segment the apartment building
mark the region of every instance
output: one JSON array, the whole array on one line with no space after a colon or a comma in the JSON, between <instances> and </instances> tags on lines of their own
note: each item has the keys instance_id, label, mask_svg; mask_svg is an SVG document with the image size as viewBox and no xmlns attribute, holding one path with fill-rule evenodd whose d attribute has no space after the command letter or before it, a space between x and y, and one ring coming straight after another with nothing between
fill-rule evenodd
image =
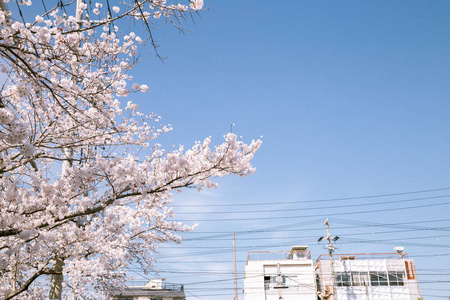
<instances>
[{"instance_id":1,"label":"apartment building","mask_svg":"<svg viewBox=\"0 0 450 300\"><path fill-rule=\"evenodd\" d=\"M280 251L264 252L260 251L254 252L249 252L247 262L245 269L244 284L244 296L245 300L277 300L281 299L286 300L316 300L315 274L311 257L311 252L307 250L307 246L293 246L290 251Z\"/></svg>"},{"instance_id":2,"label":"apartment building","mask_svg":"<svg viewBox=\"0 0 450 300\"><path fill-rule=\"evenodd\" d=\"M325 255L319 256L314 265L315 269L317 291L319 299L338 300L421 300L415 267L414 260L408 258L407 253L402 252L403 248L397 248L398 253L377 253L355 254L333 254L331 260L329 255Z\"/></svg>"}]
</instances>

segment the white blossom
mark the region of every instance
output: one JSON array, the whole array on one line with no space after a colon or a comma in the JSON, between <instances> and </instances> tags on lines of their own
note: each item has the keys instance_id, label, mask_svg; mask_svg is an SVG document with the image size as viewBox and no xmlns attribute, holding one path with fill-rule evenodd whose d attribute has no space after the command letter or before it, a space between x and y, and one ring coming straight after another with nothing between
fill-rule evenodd
<instances>
[{"instance_id":1,"label":"white blossom","mask_svg":"<svg viewBox=\"0 0 450 300\"><path fill-rule=\"evenodd\" d=\"M21 150L21 154L24 156L30 156L34 155L35 151L35 146L29 143L25 143L22 147Z\"/></svg>"},{"instance_id":2,"label":"white blossom","mask_svg":"<svg viewBox=\"0 0 450 300\"><path fill-rule=\"evenodd\" d=\"M9 124L12 122L16 119L16 115L13 110L6 107L2 107L4 108L0 108L0 124Z\"/></svg>"},{"instance_id":3,"label":"white blossom","mask_svg":"<svg viewBox=\"0 0 450 300\"><path fill-rule=\"evenodd\" d=\"M190 7L194 10L201 10L203 8L204 2L203 0L191 0Z\"/></svg>"},{"instance_id":4,"label":"white blossom","mask_svg":"<svg viewBox=\"0 0 450 300\"><path fill-rule=\"evenodd\" d=\"M29 132L27 127L24 123L16 122L14 123L9 124L8 129L9 132L5 139L6 142L12 145L17 144L25 140L29 136Z\"/></svg>"}]
</instances>

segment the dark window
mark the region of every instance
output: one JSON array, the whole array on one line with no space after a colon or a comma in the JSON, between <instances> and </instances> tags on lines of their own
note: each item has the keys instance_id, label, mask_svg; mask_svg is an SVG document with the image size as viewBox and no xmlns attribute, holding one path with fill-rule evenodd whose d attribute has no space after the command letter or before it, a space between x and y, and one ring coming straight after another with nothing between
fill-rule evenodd
<instances>
[{"instance_id":1,"label":"dark window","mask_svg":"<svg viewBox=\"0 0 450 300\"><path fill-rule=\"evenodd\" d=\"M339 272L337 273L336 274L336 285L339 286L351 286L350 273L346 272Z\"/></svg>"},{"instance_id":2,"label":"dark window","mask_svg":"<svg viewBox=\"0 0 450 300\"><path fill-rule=\"evenodd\" d=\"M388 272L389 281L389 285L392 286L404 286L404 273L402 272Z\"/></svg>"},{"instance_id":3,"label":"dark window","mask_svg":"<svg viewBox=\"0 0 450 300\"><path fill-rule=\"evenodd\" d=\"M266 290L270 289L277 285L277 276L275 275L270 276L266 275L265 277L264 275L264 286Z\"/></svg>"},{"instance_id":4,"label":"dark window","mask_svg":"<svg viewBox=\"0 0 450 300\"><path fill-rule=\"evenodd\" d=\"M264 286L266 290L271 289L278 286L278 275L265 275L264 278ZM281 275L281 284L282 286L293 287L298 285L297 276L293 276Z\"/></svg>"},{"instance_id":5,"label":"dark window","mask_svg":"<svg viewBox=\"0 0 450 300\"><path fill-rule=\"evenodd\" d=\"M371 285L374 286L387 286L389 285L388 281L387 274L386 272L370 272L370 277Z\"/></svg>"}]
</instances>

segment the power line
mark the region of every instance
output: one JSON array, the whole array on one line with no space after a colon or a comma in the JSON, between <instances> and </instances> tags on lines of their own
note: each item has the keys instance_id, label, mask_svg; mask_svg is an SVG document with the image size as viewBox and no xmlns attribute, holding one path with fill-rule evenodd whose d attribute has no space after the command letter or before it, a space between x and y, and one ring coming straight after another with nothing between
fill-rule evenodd
<instances>
[{"instance_id":1,"label":"power line","mask_svg":"<svg viewBox=\"0 0 450 300\"><path fill-rule=\"evenodd\" d=\"M429 207L443 206L450 205L450 202L444 202L442 203L429 204L395 208L391 208L374 210L364 211L349 212L329 213L310 215L283 216L277 217L267 217L245 218L238 218L216 219L198 219L194 220L178 219L175 221L182 222L211 222L234 221L243 221L266 220L287 219L300 218L304 218L321 217L341 215L349 215L362 214L383 212L390 211L396 211L413 209Z\"/></svg>"},{"instance_id":2,"label":"power line","mask_svg":"<svg viewBox=\"0 0 450 300\"><path fill-rule=\"evenodd\" d=\"M273 202L244 203L234 204L179 204L177 205L175 204L171 206L176 207L216 207L237 206L235 205L244 206L254 206L273 205L284 204L307 203L327 202L332 201L340 201L362 199L375 198L396 196L405 195L433 192L443 191L446 190L450 190L450 186L445 188L432 189L424 190L395 193L372 195L353 197L334 198L328 199L307 200L295 201Z\"/></svg>"},{"instance_id":3,"label":"power line","mask_svg":"<svg viewBox=\"0 0 450 300\"><path fill-rule=\"evenodd\" d=\"M395 223L380 223L360 221L340 219L338 218L330 218L333 222L345 224L355 224L355 226L339 227L335 227L335 229L344 229L364 227L397 227L401 225L420 224L428 223L445 222L450 221L450 219L445 219L421 220L405 222ZM235 231L238 235L258 233L274 232L297 231L299 230L295 228L304 225L310 225L316 223L322 223L324 219L318 219L299 223L291 223L289 224L250 230ZM203 234L216 233L221 235L219 236L229 236L231 233L231 231L196 231L188 232L189 235L194 234ZM318 230L323 230L318 228L306 228L305 231ZM415 228L411 226L407 228ZM282 229L284 228L291 228L289 229Z\"/></svg>"},{"instance_id":4,"label":"power line","mask_svg":"<svg viewBox=\"0 0 450 300\"><path fill-rule=\"evenodd\" d=\"M265 213L269 212L271 213L275 212L296 211L320 210L327 209L343 208L352 207L370 206L388 204L400 203L420 201L427 200L445 198L450 197L450 195L442 195L440 196L428 197L408 199L398 200L394 200L381 202L369 203L351 204L330 206L320 207L315 207L293 208L280 209L258 210L250 210L228 211L215 212L213 211L191 212L176 212L175 215L188 215L211 214L230 214ZM236 206L240 206L238 203Z\"/></svg>"},{"instance_id":5,"label":"power line","mask_svg":"<svg viewBox=\"0 0 450 300\"><path fill-rule=\"evenodd\" d=\"M366 232L354 233L340 234L343 236L357 235L380 234L401 233L419 231L450 231L450 227L430 227L432 228L413 229L409 228L409 229L396 230L376 232ZM273 237L247 237L240 239L236 239L237 241L258 240L263 240L284 239L288 238L293 239L298 239L313 238L316 236L288 236L290 237L282 236L277 236ZM230 241L230 238L205 237L199 237L197 238L189 238L183 239L183 242L198 241L204 240L211 241L220 241L218 240L226 241ZM333 229L354 228L358 228L356 225L351 227L336 227ZM319 229L307 229L304 231L316 231Z\"/></svg>"},{"instance_id":6,"label":"power line","mask_svg":"<svg viewBox=\"0 0 450 300\"><path fill-rule=\"evenodd\" d=\"M271 213L275 212L298 211L320 210L327 209L345 208L352 207L372 206L379 205L399 203L411 202L427 200L445 198L450 196L448 193L447 195L443 195L439 196L418 198L411 199L395 200L380 202L372 203L352 204L333 206L320 207L304 208L293 208L281 209L259 210L250 210L228 211L224 211L220 212L221 215L225 214L258 213L265 213L269 212ZM210 214L216 214L219 212L209 211L205 211L201 212L175 212L176 215L187 215ZM235 206L240 206L239 204Z\"/></svg>"}]
</instances>

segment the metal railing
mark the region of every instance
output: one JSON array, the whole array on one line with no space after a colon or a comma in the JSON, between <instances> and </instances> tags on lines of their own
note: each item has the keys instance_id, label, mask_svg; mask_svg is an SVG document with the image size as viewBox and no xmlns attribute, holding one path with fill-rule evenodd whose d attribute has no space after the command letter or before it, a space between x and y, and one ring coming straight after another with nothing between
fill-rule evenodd
<instances>
[{"instance_id":1,"label":"metal railing","mask_svg":"<svg viewBox=\"0 0 450 300\"><path fill-rule=\"evenodd\" d=\"M300 250L294 251L290 251L253 251L248 253L247 263L250 261L254 261L275 260L294 260L311 259L311 250Z\"/></svg>"},{"instance_id":2,"label":"metal railing","mask_svg":"<svg viewBox=\"0 0 450 300\"><path fill-rule=\"evenodd\" d=\"M144 281L140 280L136 280L136 281L129 282L132 283L127 286L128 289L133 289L138 288L146 290L146 289L157 290L164 290L179 291L183 291L184 289L184 285L182 284L171 283L165 282L155 283L154 286L148 285L148 280Z\"/></svg>"},{"instance_id":3,"label":"metal railing","mask_svg":"<svg viewBox=\"0 0 450 300\"><path fill-rule=\"evenodd\" d=\"M184 285L182 284L166 283L162 283L162 285L161 289L167 290L178 291L183 291L184 289Z\"/></svg>"},{"instance_id":4,"label":"metal railing","mask_svg":"<svg viewBox=\"0 0 450 300\"><path fill-rule=\"evenodd\" d=\"M358 260L367 259L371 260L380 259L408 259L408 255L405 251L405 253L398 254L400 253L367 253L345 254L333 254L333 260ZM316 263L317 263L322 260L330 260L330 258L329 254L322 254L317 258Z\"/></svg>"}]
</instances>

